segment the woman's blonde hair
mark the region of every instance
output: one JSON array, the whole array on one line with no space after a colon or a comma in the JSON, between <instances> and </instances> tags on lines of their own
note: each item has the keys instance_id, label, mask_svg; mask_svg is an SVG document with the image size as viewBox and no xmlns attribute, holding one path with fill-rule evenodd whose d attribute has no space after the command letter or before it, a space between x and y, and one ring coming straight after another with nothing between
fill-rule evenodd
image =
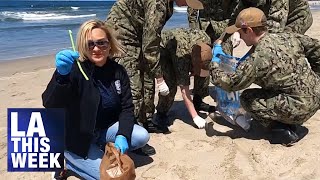
<instances>
[{"instance_id":1,"label":"woman's blonde hair","mask_svg":"<svg viewBox=\"0 0 320 180\"><path fill-rule=\"evenodd\" d=\"M80 55L79 60L83 62L87 59L89 53L88 40L89 34L93 29L98 28L102 29L106 34L109 41L110 45L111 48L109 53L109 57L120 57L124 53L123 48L120 44L116 39L112 29L109 27L107 27L103 21L98 20L94 19L96 20L89 20L83 23L80 27L77 36L77 40L76 47L79 54Z\"/></svg>"}]
</instances>

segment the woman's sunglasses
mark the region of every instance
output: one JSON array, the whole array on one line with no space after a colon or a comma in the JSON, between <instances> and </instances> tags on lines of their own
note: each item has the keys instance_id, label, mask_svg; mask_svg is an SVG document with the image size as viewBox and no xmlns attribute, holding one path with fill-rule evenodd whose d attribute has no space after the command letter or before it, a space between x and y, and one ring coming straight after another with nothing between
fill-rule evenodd
<instances>
[{"instance_id":1,"label":"woman's sunglasses","mask_svg":"<svg viewBox=\"0 0 320 180\"><path fill-rule=\"evenodd\" d=\"M99 40L95 41L89 40L88 42L88 46L89 50L93 50L96 45L99 49L103 50L106 50L109 46L109 41L107 40Z\"/></svg>"}]
</instances>

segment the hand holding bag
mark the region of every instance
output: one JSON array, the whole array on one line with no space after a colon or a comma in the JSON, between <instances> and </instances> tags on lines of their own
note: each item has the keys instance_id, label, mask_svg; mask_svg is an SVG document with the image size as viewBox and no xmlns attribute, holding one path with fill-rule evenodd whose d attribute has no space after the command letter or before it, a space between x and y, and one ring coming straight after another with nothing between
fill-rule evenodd
<instances>
[{"instance_id":1,"label":"hand holding bag","mask_svg":"<svg viewBox=\"0 0 320 180\"><path fill-rule=\"evenodd\" d=\"M102 159L100 166L100 179L103 180L134 180L136 176L135 172L135 168L133 160L126 154L122 154L114 147L113 143L107 143L106 147L105 148L105 152Z\"/></svg>"}]
</instances>

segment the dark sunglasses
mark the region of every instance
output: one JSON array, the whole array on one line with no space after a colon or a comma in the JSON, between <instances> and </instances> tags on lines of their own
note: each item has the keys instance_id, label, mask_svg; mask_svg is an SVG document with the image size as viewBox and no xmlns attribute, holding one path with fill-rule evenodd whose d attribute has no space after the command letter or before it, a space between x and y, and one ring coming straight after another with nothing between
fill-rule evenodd
<instances>
[{"instance_id":1,"label":"dark sunglasses","mask_svg":"<svg viewBox=\"0 0 320 180\"><path fill-rule=\"evenodd\" d=\"M96 45L98 48L102 50L106 50L109 46L109 41L107 40L99 40L95 41L89 40L88 43L88 48L91 50L93 50Z\"/></svg>"}]
</instances>

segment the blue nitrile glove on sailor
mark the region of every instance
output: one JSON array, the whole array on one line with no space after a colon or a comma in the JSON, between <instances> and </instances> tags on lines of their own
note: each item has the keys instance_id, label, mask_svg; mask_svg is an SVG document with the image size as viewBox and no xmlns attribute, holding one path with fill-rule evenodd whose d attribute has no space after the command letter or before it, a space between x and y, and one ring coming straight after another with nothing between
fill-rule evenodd
<instances>
[{"instance_id":1,"label":"blue nitrile glove on sailor","mask_svg":"<svg viewBox=\"0 0 320 180\"><path fill-rule=\"evenodd\" d=\"M224 56L231 59L234 58L239 61L238 64L239 66L239 64L250 56L250 52L247 52L244 56L240 58L231 56L232 55L227 54L224 52L223 51L221 44L215 44L213 50L213 55L212 62L215 62L220 63L220 59L219 56Z\"/></svg>"},{"instance_id":2,"label":"blue nitrile glove on sailor","mask_svg":"<svg viewBox=\"0 0 320 180\"><path fill-rule=\"evenodd\" d=\"M122 154L126 153L129 148L127 140L125 136L121 135L117 135L116 138L115 142L115 146Z\"/></svg>"},{"instance_id":3,"label":"blue nitrile glove on sailor","mask_svg":"<svg viewBox=\"0 0 320 180\"><path fill-rule=\"evenodd\" d=\"M219 64L220 63L220 59L219 56L221 55L225 56L229 58L231 58L233 57L229 55L224 52L223 51L221 44L215 44L213 50L213 55L212 62L215 62Z\"/></svg>"},{"instance_id":4,"label":"blue nitrile glove on sailor","mask_svg":"<svg viewBox=\"0 0 320 180\"><path fill-rule=\"evenodd\" d=\"M58 73L62 75L66 75L70 73L72 66L73 62L78 58L79 58L79 53L75 51L69 50L63 50L56 54L55 62Z\"/></svg>"}]
</instances>

